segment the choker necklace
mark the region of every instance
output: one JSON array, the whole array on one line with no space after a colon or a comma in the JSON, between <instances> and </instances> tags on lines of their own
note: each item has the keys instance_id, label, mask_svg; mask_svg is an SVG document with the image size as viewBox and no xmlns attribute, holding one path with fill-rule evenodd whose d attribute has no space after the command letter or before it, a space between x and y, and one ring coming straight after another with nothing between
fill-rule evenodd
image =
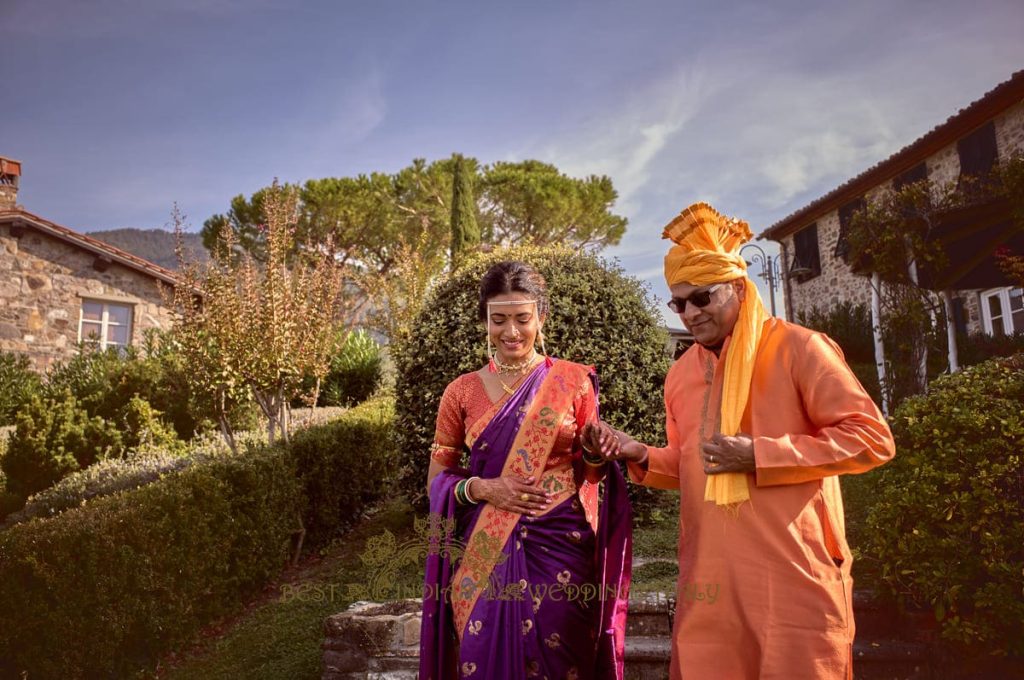
<instances>
[{"instance_id":1,"label":"choker necklace","mask_svg":"<svg viewBox=\"0 0 1024 680\"><path fill-rule=\"evenodd\" d=\"M538 356L535 348L531 353L531 355L520 362L509 364L502 363L495 354L494 361L498 369L498 374L524 373L531 366Z\"/></svg>"}]
</instances>

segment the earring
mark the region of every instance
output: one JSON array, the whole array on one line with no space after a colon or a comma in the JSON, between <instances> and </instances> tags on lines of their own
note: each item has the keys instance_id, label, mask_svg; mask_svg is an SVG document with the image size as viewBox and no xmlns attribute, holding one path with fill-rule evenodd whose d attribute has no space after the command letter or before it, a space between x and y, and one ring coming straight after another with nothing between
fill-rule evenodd
<instances>
[{"instance_id":1,"label":"earring","mask_svg":"<svg viewBox=\"0 0 1024 680\"><path fill-rule=\"evenodd\" d=\"M491 373L498 373L495 361L495 355L496 349L493 345L488 334L486 342L487 343L486 352L488 358L488 371Z\"/></svg>"},{"instance_id":2,"label":"earring","mask_svg":"<svg viewBox=\"0 0 1024 680\"><path fill-rule=\"evenodd\" d=\"M551 357L547 354L544 342L545 337L542 331L538 331L538 338L540 342L541 348L541 352L545 357L545 365L550 368L553 364Z\"/></svg>"}]
</instances>

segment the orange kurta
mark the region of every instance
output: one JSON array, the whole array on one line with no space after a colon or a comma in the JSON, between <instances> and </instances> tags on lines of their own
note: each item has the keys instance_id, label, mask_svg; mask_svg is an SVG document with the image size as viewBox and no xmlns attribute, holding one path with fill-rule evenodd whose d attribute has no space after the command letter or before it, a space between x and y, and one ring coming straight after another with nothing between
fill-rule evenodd
<instances>
[{"instance_id":1,"label":"orange kurta","mask_svg":"<svg viewBox=\"0 0 1024 680\"><path fill-rule=\"evenodd\" d=\"M649 449L648 472L630 464L631 478L649 486L680 490L679 577L672 654L671 678L820 680L852 677L851 658L853 636L851 555L845 539L843 508L837 474L865 472L894 456L894 440L882 415L847 366L838 347L824 335L774 318L768 320L758 349L748 405L740 429L753 437L757 473L748 475L750 500L733 509L703 501L706 478L699 454L700 438L709 439L718 428L724 362L700 345L693 346L670 368L665 387L668 447Z\"/></svg>"}]
</instances>

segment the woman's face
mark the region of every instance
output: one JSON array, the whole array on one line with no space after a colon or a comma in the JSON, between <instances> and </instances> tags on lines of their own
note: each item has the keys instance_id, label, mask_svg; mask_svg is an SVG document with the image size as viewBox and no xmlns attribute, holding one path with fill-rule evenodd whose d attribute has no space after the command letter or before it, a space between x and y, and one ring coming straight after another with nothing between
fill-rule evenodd
<instances>
[{"instance_id":1,"label":"woman's face","mask_svg":"<svg viewBox=\"0 0 1024 680\"><path fill-rule=\"evenodd\" d=\"M532 355L537 336L544 321L538 316L536 303L526 293L512 292L493 296L488 301L487 329L491 342L497 349L497 358L504 363L515 363L523 360Z\"/></svg>"}]
</instances>

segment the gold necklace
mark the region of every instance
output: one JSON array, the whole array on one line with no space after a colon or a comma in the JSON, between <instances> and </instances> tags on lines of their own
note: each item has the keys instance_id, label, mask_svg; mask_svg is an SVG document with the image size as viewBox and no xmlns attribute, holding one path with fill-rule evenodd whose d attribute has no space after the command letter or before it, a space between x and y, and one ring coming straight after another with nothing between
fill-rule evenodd
<instances>
[{"instance_id":1,"label":"gold necklace","mask_svg":"<svg viewBox=\"0 0 1024 680\"><path fill-rule=\"evenodd\" d=\"M515 387L521 382L526 375L530 367L537 358L537 354L535 349L531 357L519 363L510 365L501 363L495 357L495 362L499 370L497 377L504 391L509 395L513 395L515 391ZM514 380L511 386L505 383L500 377L502 373L511 373L515 371L519 372L519 376Z\"/></svg>"},{"instance_id":2,"label":"gold necklace","mask_svg":"<svg viewBox=\"0 0 1024 680\"><path fill-rule=\"evenodd\" d=\"M512 364L503 364L495 354L494 361L498 369L498 373L524 373L530 367L537 357L537 351L534 349L529 357L520 362Z\"/></svg>"}]
</instances>

